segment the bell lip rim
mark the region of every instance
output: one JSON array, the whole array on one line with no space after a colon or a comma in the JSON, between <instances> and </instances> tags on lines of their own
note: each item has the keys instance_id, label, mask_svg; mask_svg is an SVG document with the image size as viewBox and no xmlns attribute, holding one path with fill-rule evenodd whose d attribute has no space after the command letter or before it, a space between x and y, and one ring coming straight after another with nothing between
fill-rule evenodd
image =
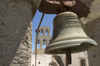
<instances>
[{"instance_id":1,"label":"bell lip rim","mask_svg":"<svg viewBox=\"0 0 100 66\"><path fill-rule=\"evenodd\" d=\"M89 37L82 37L77 36L73 37L69 38L69 37L61 39L56 39L54 40L49 44L54 43L59 41L63 41L62 40L64 41L67 40L71 41L69 40L73 41L74 40L85 39L89 39L95 41Z\"/></svg>"},{"instance_id":2,"label":"bell lip rim","mask_svg":"<svg viewBox=\"0 0 100 66\"><path fill-rule=\"evenodd\" d=\"M87 43L91 44L92 45L92 48L91 48L91 46L90 46L90 49L87 49L90 50L90 49L93 49L96 48L99 45L96 43L96 41L93 40L93 39L85 39L85 42L80 41L80 42L77 42L77 45L75 43L72 44L70 42L69 47L68 47L68 45L66 45L65 43L63 47L57 46L60 47L60 50L61 48L69 48L73 46L73 47L77 47L80 46L82 43L86 43L86 40L88 40ZM50 53L51 51L53 51L53 50L59 50L58 48L55 48L56 45L55 45L52 43L53 45L52 45L52 48L50 48L51 47L50 44L49 45L47 45L46 49L45 49L45 54L57 54L57 53ZM76 53L76 52L71 52L71 53ZM48 47L49 46L49 50L47 49ZM62 42L59 43L61 45ZM87 51L87 50L83 50L83 51ZM78 52L82 52L82 51L78 51ZM64 54L64 53L61 53L61 54ZM79 39L77 39L78 41ZM76 39L73 39L76 40ZM57 43L57 42L54 42ZM66 40L65 40L66 41ZM58 44L57 45L58 45ZM66 46L67 46L67 47ZM59 53L58 53L59 54Z\"/></svg>"}]
</instances>

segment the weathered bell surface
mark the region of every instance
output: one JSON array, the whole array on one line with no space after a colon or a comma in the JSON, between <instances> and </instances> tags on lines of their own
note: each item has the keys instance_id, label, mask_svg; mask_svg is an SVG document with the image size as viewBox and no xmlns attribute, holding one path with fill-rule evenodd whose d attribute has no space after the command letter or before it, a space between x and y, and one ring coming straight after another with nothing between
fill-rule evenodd
<instances>
[{"instance_id":1,"label":"weathered bell surface","mask_svg":"<svg viewBox=\"0 0 100 66\"><path fill-rule=\"evenodd\" d=\"M87 36L83 30L81 25L76 14L72 12L64 12L62 13L61 13L57 16L55 18L53 23L54 27L53 31L53 35L51 43L47 45L46 50L45 48L45 53L48 54L61 54L66 53L66 49L69 48L71 48L71 53L74 53L84 51L95 48L97 45L97 43L93 40Z\"/></svg>"}]
</instances>

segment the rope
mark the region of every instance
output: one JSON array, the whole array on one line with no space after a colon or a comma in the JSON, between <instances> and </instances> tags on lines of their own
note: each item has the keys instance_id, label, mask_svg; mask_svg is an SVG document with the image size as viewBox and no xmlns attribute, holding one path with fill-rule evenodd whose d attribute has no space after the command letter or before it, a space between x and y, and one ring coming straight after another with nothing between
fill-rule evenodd
<instances>
[{"instance_id":1,"label":"rope","mask_svg":"<svg viewBox=\"0 0 100 66\"><path fill-rule=\"evenodd\" d=\"M35 66L36 66L37 58L37 45L38 33L41 31L39 29L43 19L44 15L44 13L43 13L40 21L37 29L35 30L36 34L36 38L35 51Z\"/></svg>"}]
</instances>

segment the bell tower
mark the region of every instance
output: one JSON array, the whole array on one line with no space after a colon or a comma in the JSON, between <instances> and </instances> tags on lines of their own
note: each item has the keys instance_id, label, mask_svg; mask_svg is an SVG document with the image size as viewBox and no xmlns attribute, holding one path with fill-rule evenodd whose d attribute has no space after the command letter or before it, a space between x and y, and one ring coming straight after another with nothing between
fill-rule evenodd
<instances>
[{"instance_id":1,"label":"bell tower","mask_svg":"<svg viewBox=\"0 0 100 66\"><path fill-rule=\"evenodd\" d=\"M44 51L47 45L47 43L48 45L51 39L50 32L50 27L42 26L44 27L40 27L39 29L40 31L38 35L37 44L37 54L44 54ZM36 41L35 44L36 46ZM36 39L35 38L35 40L36 40Z\"/></svg>"}]
</instances>

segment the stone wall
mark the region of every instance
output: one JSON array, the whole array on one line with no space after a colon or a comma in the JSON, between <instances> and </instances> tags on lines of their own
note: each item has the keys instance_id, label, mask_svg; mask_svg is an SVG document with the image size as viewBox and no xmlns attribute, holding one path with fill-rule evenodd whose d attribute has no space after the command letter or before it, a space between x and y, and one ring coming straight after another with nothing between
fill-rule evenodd
<instances>
[{"instance_id":1,"label":"stone wall","mask_svg":"<svg viewBox=\"0 0 100 66\"><path fill-rule=\"evenodd\" d=\"M100 10L100 0L93 0L89 6L89 10L90 10L88 15L86 16L88 17L83 17L79 20L82 22L83 26L84 29L87 35L93 39L98 43L98 47L97 48L93 50L89 50L88 53L89 62L89 66L100 66L100 61L99 63L100 59L100 56L99 58L100 54L100 12L99 14Z\"/></svg>"},{"instance_id":2,"label":"stone wall","mask_svg":"<svg viewBox=\"0 0 100 66\"><path fill-rule=\"evenodd\" d=\"M100 18L96 18L98 19L93 20L85 25L84 28L84 29L88 36L89 36L97 42L98 44L97 48L93 50L89 50L88 53L89 62L89 66L100 66L100 61L99 63L100 59Z\"/></svg>"},{"instance_id":3,"label":"stone wall","mask_svg":"<svg viewBox=\"0 0 100 66\"><path fill-rule=\"evenodd\" d=\"M36 66L50 66L50 63L54 62L53 61L52 55L42 54L38 54L37 57L37 61ZM32 59L31 64L31 66L35 66L35 56L36 55L32 54L32 58L30 59Z\"/></svg>"},{"instance_id":4,"label":"stone wall","mask_svg":"<svg viewBox=\"0 0 100 66\"><path fill-rule=\"evenodd\" d=\"M89 7L88 5L89 9L89 12L87 16L88 17L83 17L80 19L83 24L87 24L85 23L90 22L93 20L98 18L99 16L100 18L100 12L99 14L100 10L100 0L93 0L89 5L88 3Z\"/></svg>"},{"instance_id":5,"label":"stone wall","mask_svg":"<svg viewBox=\"0 0 100 66\"><path fill-rule=\"evenodd\" d=\"M33 17L34 16L36 11L38 7L41 2L41 0L37 1L39 0L32 0L34 1L30 0L0 0L0 66L30 66L31 64L31 47L32 31L32 23L31 21Z\"/></svg>"}]
</instances>

